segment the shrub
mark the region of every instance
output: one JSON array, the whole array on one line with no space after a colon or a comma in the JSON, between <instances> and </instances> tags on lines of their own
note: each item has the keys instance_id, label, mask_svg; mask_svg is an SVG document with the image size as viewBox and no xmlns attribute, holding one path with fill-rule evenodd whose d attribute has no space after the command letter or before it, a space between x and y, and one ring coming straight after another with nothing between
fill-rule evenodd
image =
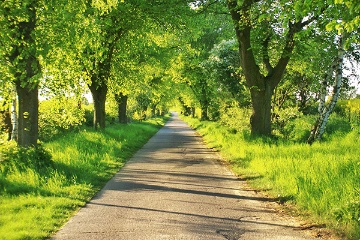
<instances>
[{"instance_id":1,"label":"shrub","mask_svg":"<svg viewBox=\"0 0 360 240\"><path fill-rule=\"evenodd\" d=\"M339 100L335 106L333 112L344 117L347 115L348 109L348 105L347 107L348 101L346 100Z\"/></svg>"},{"instance_id":2,"label":"shrub","mask_svg":"<svg viewBox=\"0 0 360 240\"><path fill-rule=\"evenodd\" d=\"M235 133L241 131L250 131L250 123L249 119L250 119L251 110L249 109L244 108L240 108L236 106L225 107L224 109L220 115L220 119L219 122L223 125L228 126L231 130L231 131Z\"/></svg>"},{"instance_id":3,"label":"shrub","mask_svg":"<svg viewBox=\"0 0 360 240\"><path fill-rule=\"evenodd\" d=\"M287 122L282 131L284 138L290 140L294 142L306 142L310 134L312 127L316 120L316 116L312 115L304 115L297 118L292 119L292 120Z\"/></svg>"},{"instance_id":4,"label":"shrub","mask_svg":"<svg viewBox=\"0 0 360 240\"><path fill-rule=\"evenodd\" d=\"M348 100L347 106L346 104L348 116L350 122L352 126L352 127L356 127L360 126L360 99L353 99L349 101Z\"/></svg>"},{"instance_id":5,"label":"shrub","mask_svg":"<svg viewBox=\"0 0 360 240\"><path fill-rule=\"evenodd\" d=\"M297 118L301 117L303 114L295 107L287 107L289 108L281 109L276 109L273 114L273 128L276 135L278 134L283 137L288 138L291 133L294 130L290 127L291 128L285 126L289 125L289 123Z\"/></svg>"},{"instance_id":6,"label":"shrub","mask_svg":"<svg viewBox=\"0 0 360 240\"><path fill-rule=\"evenodd\" d=\"M57 135L68 129L73 129L77 127L82 124L85 120L85 111L78 106L78 102L74 99L63 97L57 97L51 99L40 102L39 109L39 138L42 140L48 140Z\"/></svg>"}]
</instances>

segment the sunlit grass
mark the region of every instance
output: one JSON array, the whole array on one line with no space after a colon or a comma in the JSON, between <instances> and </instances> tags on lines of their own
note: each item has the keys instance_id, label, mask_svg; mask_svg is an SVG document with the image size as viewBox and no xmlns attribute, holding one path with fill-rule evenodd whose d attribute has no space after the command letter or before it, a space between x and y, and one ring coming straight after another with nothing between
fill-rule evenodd
<instances>
[{"instance_id":1,"label":"sunlit grass","mask_svg":"<svg viewBox=\"0 0 360 240\"><path fill-rule=\"evenodd\" d=\"M43 144L44 148L51 153L52 157L48 162L47 166L34 167L31 163L15 163L3 156L0 160L0 239L43 239L49 237L58 229L106 183L125 163L128 158L138 149L145 144L150 137L163 125L165 120L158 118L146 122L123 125L111 125L102 131L96 132L89 128L83 130L76 133L68 133L50 142ZM16 152L17 150L11 146L5 151L6 146L2 146L0 152Z\"/></svg>"},{"instance_id":2,"label":"sunlit grass","mask_svg":"<svg viewBox=\"0 0 360 240\"><path fill-rule=\"evenodd\" d=\"M251 179L250 183L255 187L263 190L274 197L278 197L280 202L286 202L295 204L299 211L308 214L312 221L324 223L330 228L343 232L349 239L360 239L360 150L358 146L360 139L359 132L355 130L346 134L330 136L326 142L316 143L311 146L304 143L294 143L286 141L249 137L247 133L234 133L225 127L213 122L200 122L196 119L185 118L187 121L203 135L205 140L210 146L219 150L224 158L231 163L231 167L235 173Z\"/></svg>"}]
</instances>

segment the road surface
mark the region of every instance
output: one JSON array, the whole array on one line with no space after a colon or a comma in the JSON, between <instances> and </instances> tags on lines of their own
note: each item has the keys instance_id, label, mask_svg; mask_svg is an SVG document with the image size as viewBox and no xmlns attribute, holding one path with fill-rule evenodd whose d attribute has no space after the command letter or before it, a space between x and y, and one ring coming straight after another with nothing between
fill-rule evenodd
<instances>
[{"instance_id":1,"label":"road surface","mask_svg":"<svg viewBox=\"0 0 360 240\"><path fill-rule=\"evenodd\" d=\"M245 183L232 174L219 160L219 156L204 145L201 138L191 129L174 113L168 123L141 149L126 164L87 205L82 208L52 239L139 239L143 240L154 239L258 239L313 239L310 234L299 229L299 223L292 218L279 213L275 210L276 204L273 200L262 196L247 188Z\"/></svg>"}]
</instances>

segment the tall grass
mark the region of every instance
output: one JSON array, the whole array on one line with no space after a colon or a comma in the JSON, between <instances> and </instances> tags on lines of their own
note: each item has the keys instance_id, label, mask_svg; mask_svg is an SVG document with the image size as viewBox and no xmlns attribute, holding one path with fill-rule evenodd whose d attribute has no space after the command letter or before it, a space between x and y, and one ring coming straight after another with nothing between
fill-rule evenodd
<instances>
[{"instance_id":1,"label":"tall grass","mask_svg":"<svg viewBox=\"0 0 360 240\"><path fill-rule=\"evenodd\" d=\"M123 125L111 125L102 131L96 132L89 128L83 130L76 133L68 133L50 142L43 144L41 148L28 150L19 149L14 146L0 146L1 157L0 162L0 239L41 239L48 238L58 229L106 183L116 171L120 169L131 155L144 144L164 123L165 119L153 119L146 122Z\"/></svg>"},{"instance_id":2,"label":"tall grass","mask_svg":"<svg viewBox=\"0 0 360 240\"><path fill-rule=\"evenodd\" d=\"M235 173L251 179L250 183L257 188L265 191L269 194L278 198L280 202L287 202L295 204L299 211L308 214L312 221L324 223L330 228L337 230L349 239L360 239L360 150L358 146L360 139L359 131L354 130L348 133L337 134L327 137L327 141L311 145L287 141L259 138L251 138L247 132L236 132L215 122L200 122L196 119L185 118L187 122L203 135L205 140L210 146L218 149L222 155L230 164Z\"/></svg>"}]
</instances>

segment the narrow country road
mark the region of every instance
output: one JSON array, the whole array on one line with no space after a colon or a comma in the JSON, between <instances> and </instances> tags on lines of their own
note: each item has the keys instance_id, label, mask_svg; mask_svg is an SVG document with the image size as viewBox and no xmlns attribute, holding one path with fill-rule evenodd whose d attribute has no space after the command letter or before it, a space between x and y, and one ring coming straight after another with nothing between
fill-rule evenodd
<instances>
[{"instance_id":1,"label":"narrow country road","mask_svg":"<svg viewBox=\"0 0 360 240\"><path fill-rule=\"evenodd\" d=\"M237 178L223 165L219 161L218 155L207 148L202 142L201 138L191 129L174 113L169 122L140 150L132 157L122 170L115 175L111 181L55 235L52 239L139 239L143 240L154 239L257 239L312 239L306 232L298 230L298 224L292 218L278 214L274 209L275 203L245 188L246 184Z\"/></svg>"}]
</instances>

